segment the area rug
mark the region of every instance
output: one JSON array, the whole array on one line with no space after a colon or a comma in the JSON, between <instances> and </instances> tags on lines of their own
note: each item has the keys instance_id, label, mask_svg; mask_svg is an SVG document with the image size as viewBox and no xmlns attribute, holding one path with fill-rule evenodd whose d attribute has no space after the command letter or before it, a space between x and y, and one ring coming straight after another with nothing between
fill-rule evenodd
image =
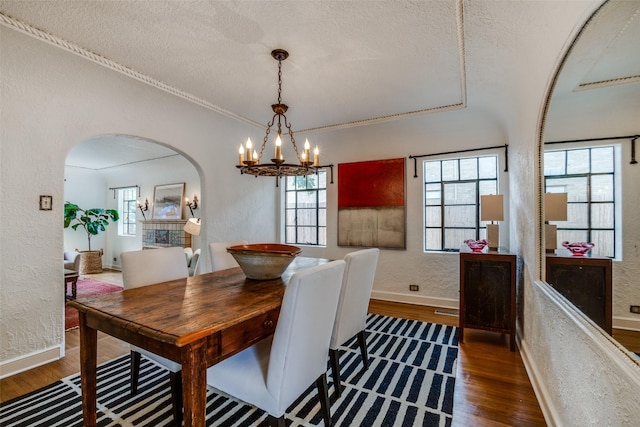
<instances>
[{"instance_id":1,"label":"area rug","mask_svg":"<svg viewBox=\"0 0 640 427\"><path fill-rule=\"evenodd\" d=\"M458 339L457 328L441 325L369 314L367 321L367 341L371 368L364 371L360 360L358 344L354 338L342 348L340 362L344 388L341 398L336 401L329 368L327 372L332 401L331 412L333 426L390 426L451 426L452 418ZM147 359L142 359L138 394L132 397L129 392L129 356L123 356L98 366L98 426L169 426L172 422L170 390L167 371ZM0 405L0 426L82 426L82 407L80 393L80 375L76 374L29 394ZM268 426L267 414L254 407L207 390L207 426ZM286 421L288 426L314 426L323 425L315 384L287 410Z\"/></svg>"},{"instance_id":2,"label":"area rug","mask_svg":"<svg viewBox=\"0 0 640 427\"><path fill-rule=\"evenodd\" d=\"M85 278L83 279L79 279L77 283L77 299L108 293L123 291L123 287L109 283L102 282L89 278ZM79 318L78 311L72 307L65 306L65 331L79 327ZM70 283L66 287L71 288Z\"/></svg>"}]
</instances>

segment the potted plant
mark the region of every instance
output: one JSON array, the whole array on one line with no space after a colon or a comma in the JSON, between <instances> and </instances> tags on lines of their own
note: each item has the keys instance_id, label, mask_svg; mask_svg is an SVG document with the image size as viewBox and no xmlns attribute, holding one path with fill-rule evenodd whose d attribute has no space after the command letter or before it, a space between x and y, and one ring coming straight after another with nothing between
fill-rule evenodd
<instances>
[{"instance_id":1,"label":"potted plant","mask_svg":"<svg viewBox=\"0 0 640 427\"><path fill-rule=\"evenodd\" d=\"M71 228L76 231L79 227L86 231L88 242L88 251L81 251L80 274L87 274L98 273L102 272L102 263L101 258L103 250L95 251L91 251L91 237L103 232L110 223L109 221L114 222L120 218L117 210L96 208L88 209L82 209L75 204L66 202L64 208L64 228Z\"/></svg>"}]
</instances>

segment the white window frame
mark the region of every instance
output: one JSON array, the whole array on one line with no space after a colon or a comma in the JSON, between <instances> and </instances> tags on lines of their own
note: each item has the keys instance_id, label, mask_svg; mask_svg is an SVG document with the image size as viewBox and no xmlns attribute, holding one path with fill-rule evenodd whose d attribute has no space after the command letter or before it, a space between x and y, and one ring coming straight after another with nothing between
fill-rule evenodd
<instances>
[{"instance_id":1,"label":"white window frame","mask_svg":"<svg viewBox=\"0 0 640 427\"><path fill-rule=\"evenodd\" d=\"M122 188L117 190L117 198L119 218L118 223L118 236L123 237L135 237L138 231L136 215L137 215L137 187L129 187L127 188ZM125 195L131 197L133 194L133 199L126 199L127 203L125 206ZM131 234L131 227L133 227L133 234ZM133 219L131 222L131 215ZM128 207L127 211L124 210Z\"/></svg>"}]
</instances>

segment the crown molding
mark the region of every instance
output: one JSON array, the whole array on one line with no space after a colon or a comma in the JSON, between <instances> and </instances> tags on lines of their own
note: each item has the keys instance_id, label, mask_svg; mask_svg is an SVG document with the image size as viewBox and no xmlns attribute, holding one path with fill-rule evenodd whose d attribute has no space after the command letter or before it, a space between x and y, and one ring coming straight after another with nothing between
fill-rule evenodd
<instances>
[{"instance_id":1,"label":"crown molding","mask_svg":"<svg viewBox=\"0 0 640 427\"><path fill-rule=\"evenodd\" d=\"M0 24L72 53L107 68L197 105L208 109L222 115L261 129L264 125L213 104L203 99L162 82L78 45L27 24L0 11ZM417 116L466 108L466 72L465 57L463 0L456 0L455 14L456 18L458 50L460 73L460 89L461 97L460 101L449 105L431 107L423 109L342 123L297 130L296 133L307 133L343 129L356 127L409 118Z\"/></svg>"}]
</instances>

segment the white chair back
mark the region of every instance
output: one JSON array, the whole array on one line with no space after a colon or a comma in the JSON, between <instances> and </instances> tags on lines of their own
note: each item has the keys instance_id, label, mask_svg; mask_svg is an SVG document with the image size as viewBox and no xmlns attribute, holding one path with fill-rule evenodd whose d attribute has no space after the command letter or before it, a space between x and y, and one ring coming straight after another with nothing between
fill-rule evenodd
<instances>
[{"instance_id":1,"label":"white chair back","mask_svg":"<svg viewBox=\"0 0 640 427\"><path fill-rule=\"evenodd\" d=\"M121 253L123 285L125 289L135 288L168 281L180 279L188 277L188 268L185 259L184 247L169 247L168 248L150 249Z\"/></svg>"},{"instance_id":2,"label":"white chair back","mask_svg":"<svg viewBox=\"0 0 640 427\"><path fill-rule=\"evenodd\" d=\"M240 267L233 256L226 251L226 248L232 246L245 244L249 243L245 240L240 241L222 242L213 242L209 244L209 250L212 272L236 267Z\"/></svg>"},{"instance_id":3,"label":"white chair back","mask_svg":"<svg viewBox=\"0 0 640 427\"><path fill-rule=\"evenodd\" d=\"M346 265L340 297L330 345L330 349L336 349L365 328L366 316L373 285L379 254L379 249L373 248L348 253L344 258Z\"/></svg>"},{"instance_id":4,"label":"white chair back","mask_svg":"<svg viewBox=\"0 0 640 427\"><path fill-rule=\"evenodd\" d=\"M198 267L200 259L201 251L200 247L199 249L198 249L194 252L190 260L188 267L189 276L194 276L198 274Z\"/></svg>"},{"instance_id":5,"label":"white chair back","mask_svg":"<svg viewBox=\"0 0 640 427\"><path fill-rule=\"evenodd\" d=\"M281 413L326 371L330 337L337 307L345 264L342 259L297 272L291 278L286 289L279 318L273 338L269 361L266 386L270 393L277 400Z\"/></svg>"}]
</instances>

